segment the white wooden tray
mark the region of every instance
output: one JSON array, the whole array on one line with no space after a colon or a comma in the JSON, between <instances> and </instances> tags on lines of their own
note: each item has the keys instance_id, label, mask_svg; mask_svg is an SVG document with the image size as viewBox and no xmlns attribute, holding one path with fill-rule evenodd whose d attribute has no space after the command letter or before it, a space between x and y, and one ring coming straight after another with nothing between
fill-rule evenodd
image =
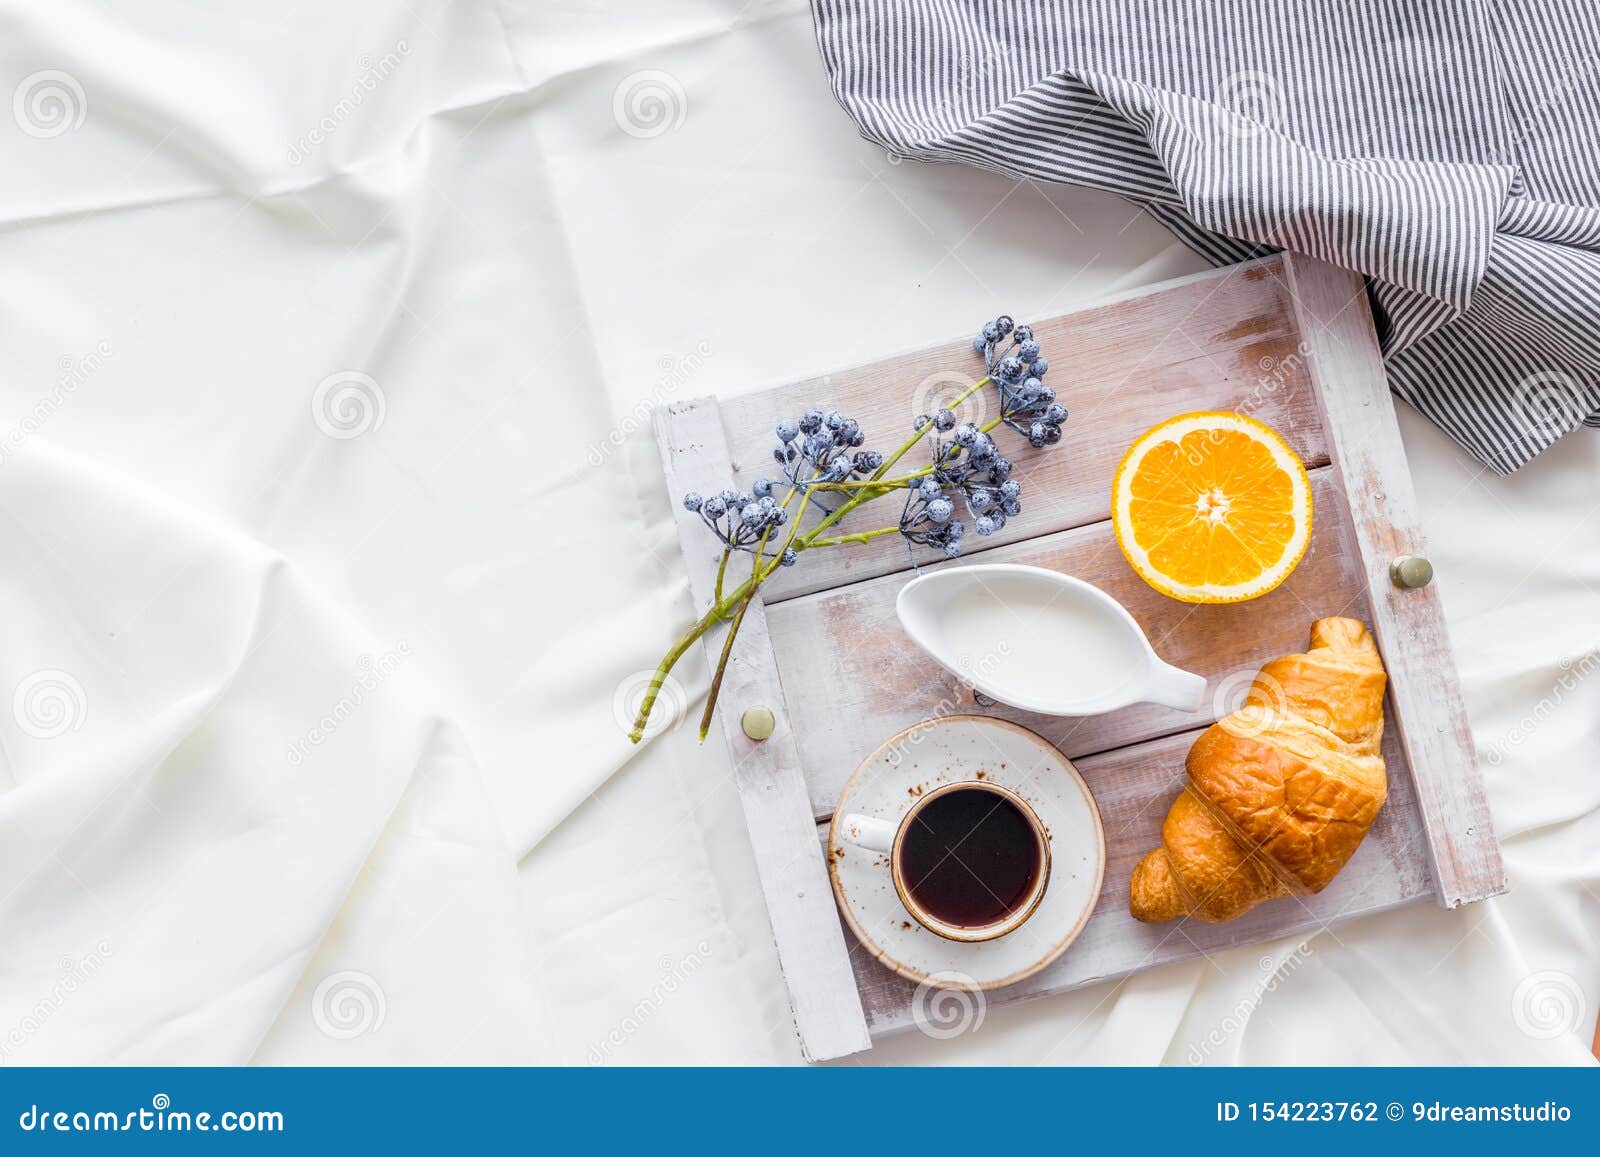
<instances>
[{"instance_id":1,"label":"white wooden tray","mask_svg":"<svg viewBox=\"0 0 1600 1157\"><path fill-rule=\"evenodd\" d=\"M824 864L826 825L844 780L883 739L924 717L958 710L999 714L1035 730L1072 758L1094 792L1106 825L1109 861L1099 905L1082 937L1051 967L989 1001L1028 1000L1249 942L1317 928L1428 897L1449 908L1504 892L1504 878L1435 586L1401 589L1388 576L1393 558L1423 553L1413 492L1360 278L1327 264L1287 254L1167 283L1060 318L1031 322L1052 361L1051 382L1071 413L1061 445L1038 453L1005 444L1027 479L1024 514L988 540L968 535L964 560L1031 562L1083 577L1125 603L1167 660L1208 676L1213 693L1194 714L1144 704L1085 720L1055 719L979 702L899 631L892 602L911 565L898 536L815 552L770 580L739 634L718 704L803 1049L813 1061L847 1055L910 1023L914 986L877 965L841 927ZM1389 671L1386 742L1390 799L1355 858L1321 895L1268 902L1232 924L1140 925L1127 914L1127 878L1158 832L1196 734L1237 700L1262 661L1305 648L1311 620L1338 613L1371 625ZM1120 556L1107 520L1111 476L1127 445L1158 420L1190 410L1241 410L1279 430L1307 463L1315 493L1314 539L1300 567L1277 591L1244 605L1195 607L1166 599L1146 586ZM860 421L871 445L896 444L942 381L975 381L980 363L966 340L721 403L707 398L656 410L655 427L670 492L715 491L772 473L773 425L810 407L837 408ZM709 603L720 549L695 516L679 509L679 532L697 601ZM738 726L744 708L760 704L774 711L778 729L765 743L751 742Z\"/></svg>"}]
</instances>

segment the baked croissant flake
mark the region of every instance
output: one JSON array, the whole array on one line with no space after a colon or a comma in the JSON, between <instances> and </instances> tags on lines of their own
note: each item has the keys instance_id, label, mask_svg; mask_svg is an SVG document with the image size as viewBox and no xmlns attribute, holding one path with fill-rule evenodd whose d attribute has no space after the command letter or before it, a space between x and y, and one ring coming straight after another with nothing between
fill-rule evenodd
<instances>
[{"instance_id":1,"label":"baked croissant flake","mask_svg":"<svg viewBox=\"0 0 1600 1157\"><path fill-rule=\"evenodd\" d=\"M1373 641L1362 622L1346 618L1324 618L1313 623L1309 650L1269 661L1256 676L1244 705L1203 732L1187 755L1188 784L1173 803L1162 826L1162 844L1141 860L1130 881L1130 910L1136 919L1155 923L1188 914L1209 922L1231 921L1268 898L1323 890L1355 852L1386 800L1387 776L1381 753L1385 672Z\"/></svg>"}]
</instances>

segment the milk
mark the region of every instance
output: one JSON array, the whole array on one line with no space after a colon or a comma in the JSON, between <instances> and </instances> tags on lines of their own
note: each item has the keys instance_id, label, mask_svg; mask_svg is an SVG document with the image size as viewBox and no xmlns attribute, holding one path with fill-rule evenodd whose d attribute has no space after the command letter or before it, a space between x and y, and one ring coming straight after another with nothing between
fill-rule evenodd
<instances>
[{"instance_id":1,"label":"milk","mask_svg":"<svg viewBox=\"0 0 1600 1157\"><path fill-rule=\"evenodd\" d=\"M1016 573L994 573L979 582L953 584L947 596L931 607L929 647L962 675L991 688L1003 699L1062 702L1097 700L1144 676L1148 661L1142 642L1089 593L1074 587L1043 584Z\"/></svg>"}]
</instances>

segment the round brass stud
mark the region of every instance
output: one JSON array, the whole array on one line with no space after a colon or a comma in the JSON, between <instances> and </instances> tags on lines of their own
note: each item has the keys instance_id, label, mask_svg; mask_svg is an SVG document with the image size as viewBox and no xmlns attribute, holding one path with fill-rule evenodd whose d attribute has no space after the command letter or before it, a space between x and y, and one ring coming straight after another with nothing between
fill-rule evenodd
<instances>
[{"instance_id":1,"label":"round brass stud","mask_svg":"<svg viewBox=\"0 0 1600 1157\"><path fill-rule=\"evenodd\" d=\"M741 716L741 727L745 735L753 741L760 742L770 738L775 729L775 716L768 707L758 705L746 709Z\"/></svg>"},{"instance_id":2,"label":"round brass stud","mask_svg":"<svg viewBox=\"0 0 1600 1157\"><path fill-rule=\"evenodd\" d=\"M1434 573L1431 562L1424 557L1407 555L1395 558L1390 565L1390 576L1395 585L1408 589L1418 589L1426 586L1432 581Z\"/></svg>"}]
</instances>

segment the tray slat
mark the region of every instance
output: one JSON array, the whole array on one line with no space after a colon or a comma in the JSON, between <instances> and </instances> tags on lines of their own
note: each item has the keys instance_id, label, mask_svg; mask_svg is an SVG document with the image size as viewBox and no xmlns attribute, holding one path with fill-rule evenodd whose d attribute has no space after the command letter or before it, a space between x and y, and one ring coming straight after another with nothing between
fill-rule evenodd
<instances>
[{"instance_id":1,"label":"tray slat","mask_svg":"<svg viewBox=\"0 0 1600 1157\"><path fill-rule=\"evenodd\" d=\"M1383 654L1400 734L1415 775L1427 850L1441 905L1451 908L1505 892L1505 871L1489 811L1436 584L1415 591L1397 588L1388 575L1395 556L1425 553L1413 487L1373 331L1367 296L1359 276L1320 262L1286 254L1283 258L1334 468L1347 500L1345 504L1369 595L1372 628Z\"/></svg>"},{"instance_id":2,"label":"tray slat","mask_svg":"<svg viewBox=\"0 0 1600 1157\"><path fill-rule=\"evenodd\" d=\"M811 814L790 715L785 705L763 609L757 602L746 614L725 675L718 710L744 815L756 853L759 876L802 1047L809 1060L820 1060L855 1053L871 1046L825 864L814 843ZM708 400L673 405L653 411L654 428L669 486L676 495L693 489L713 494L726 484L730 465L716 403ZM719 553L697 517L675 504L679 533L697 607L711 606ZM773 710L778 726L769 740L757 744L744 735L739 721L744 708L764 704ZM711 631L705 641L713 667L721 650L721 632Z\"/></svg>"}]
</instances>

